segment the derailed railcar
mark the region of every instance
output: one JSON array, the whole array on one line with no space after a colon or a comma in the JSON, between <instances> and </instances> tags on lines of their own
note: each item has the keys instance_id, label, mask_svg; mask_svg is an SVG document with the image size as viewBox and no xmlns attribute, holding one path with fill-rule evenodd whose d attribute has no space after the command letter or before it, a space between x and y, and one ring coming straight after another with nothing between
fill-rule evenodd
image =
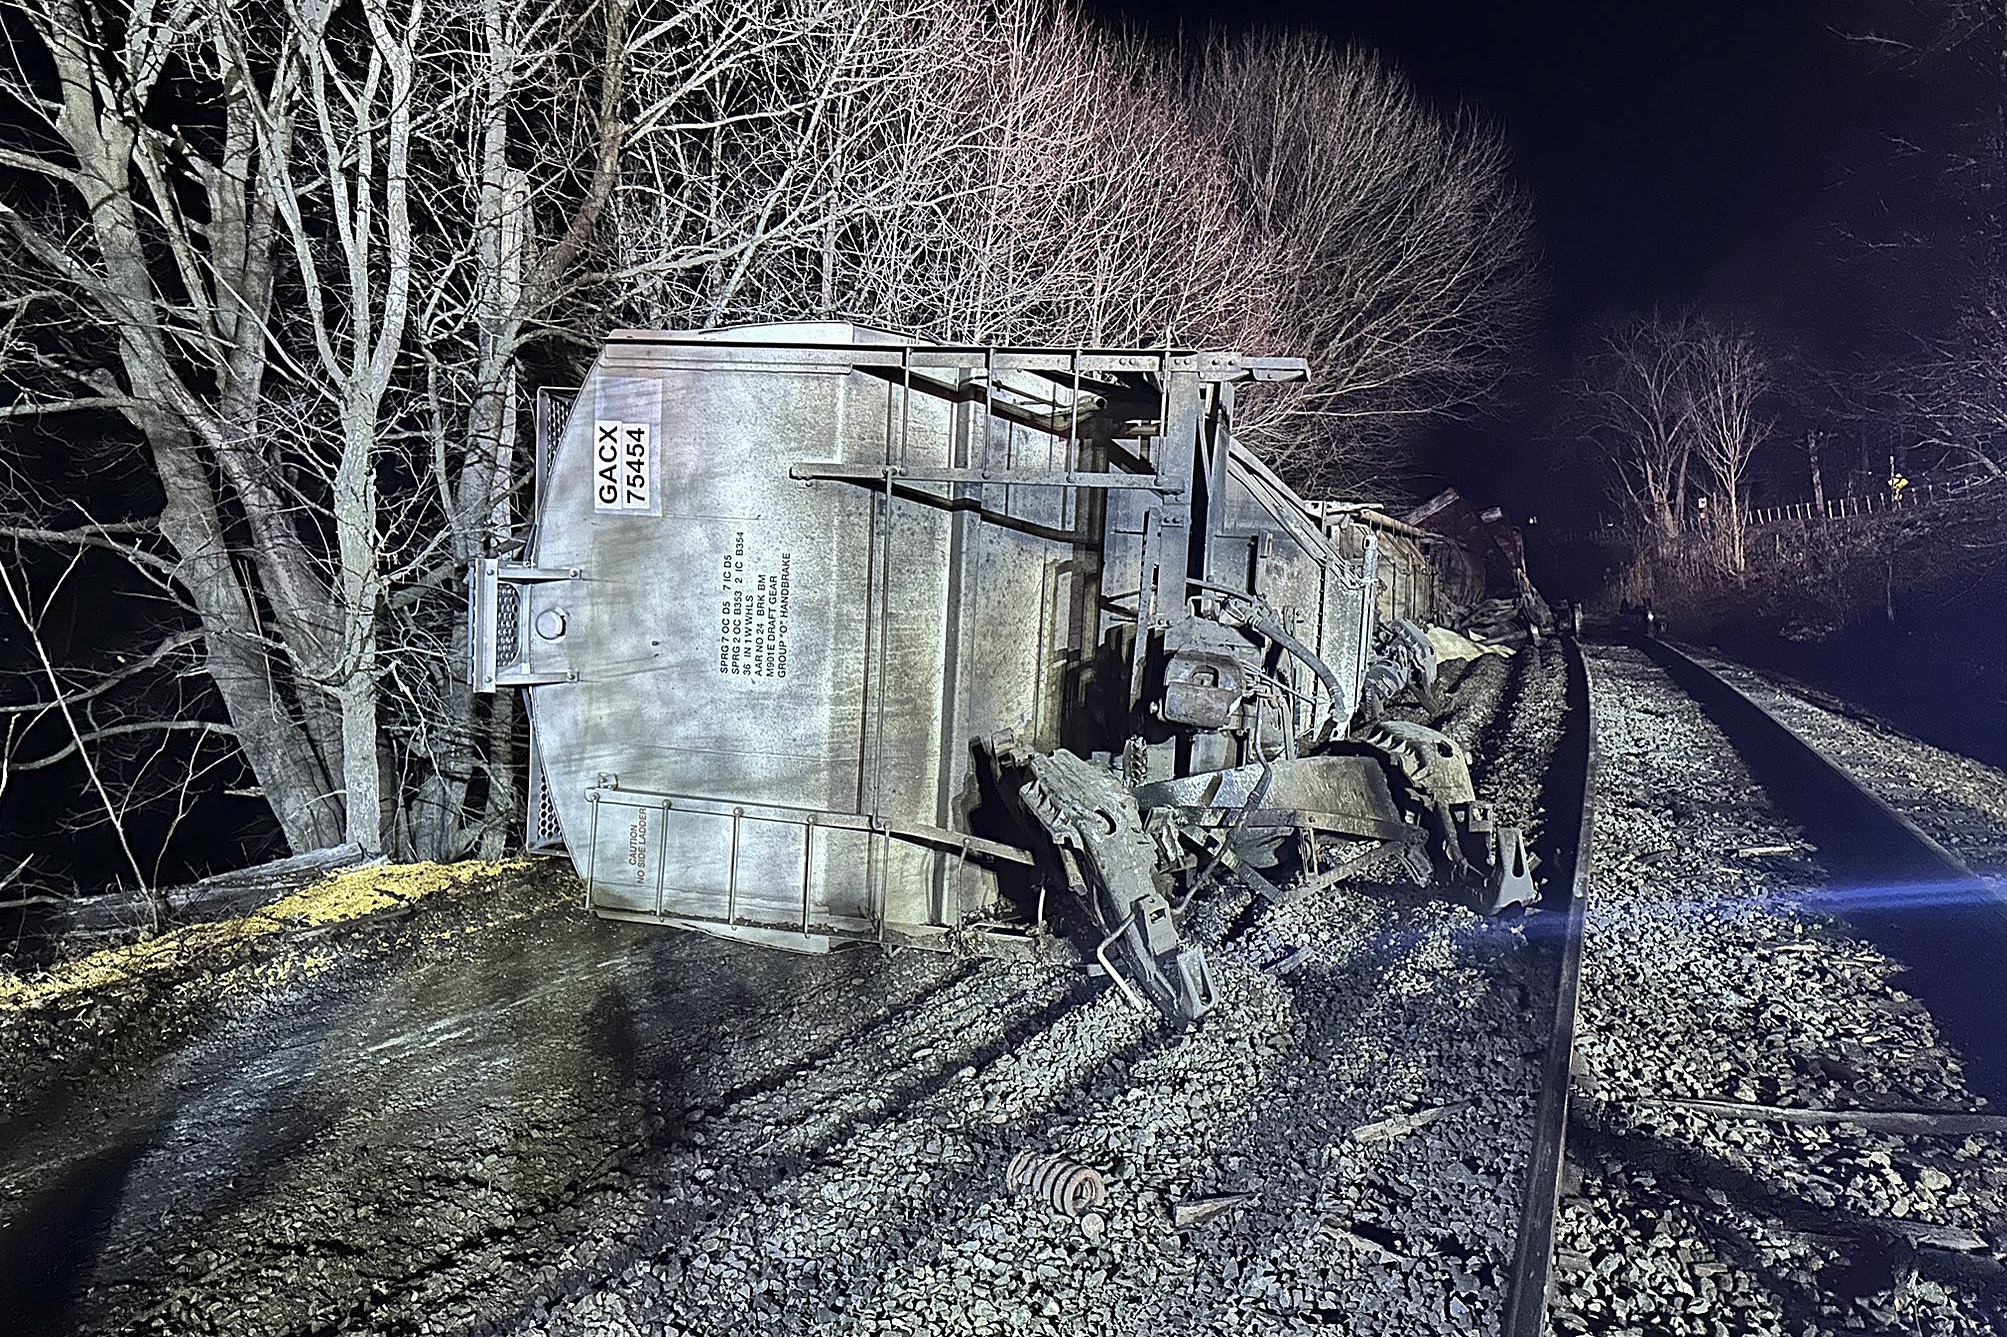
<instances>
[{"instance_id":1,"label":"derailed railcar","mask_svg":"<svg viewBox=\"0 0 2007 1337\"><path fill-rule=\"evenodd\" d=\"M618 332L603 349L544 459L531 538L521 558L490 558L469 576L470 671L477 687L527 689L536 803L577 866L593 911L810 951L859 942L1095 959L1131 999L1194 1018L1212 1005L1204 954L1178 933L1183 910L1210 885L1230 879L1274 900L1305 893L1378 854L1477 888L1494 905L1531 896L1518 833L1494 829L1455 744L1435 731L1382 716L1387 702L1433 675L1433 652L1418 620L1379 611L1384 536L1346 507L1305 504L1231 437L1237 388L1304 377L1301 361L1192 351L948 347L849 325L783 325L691 334Z\"/></svg>"},{"instance_id":2,"label":"derailed railcar","mask_svg":"<svg viewBox=\"0 0 2007 1337\"><path fill-rule=\"evenodd\" d=\"M1523 537L1498 506L1479 511L1453 487L1441 492L1405 517L1406 527L1432 541L1437 560L1437 583L1445 590L1448 601L1467 610L1486 600L1517 605L1518 615L1533 627L1552 627L1552 614L1527 575Z\"/></svg>"}]
</instances>

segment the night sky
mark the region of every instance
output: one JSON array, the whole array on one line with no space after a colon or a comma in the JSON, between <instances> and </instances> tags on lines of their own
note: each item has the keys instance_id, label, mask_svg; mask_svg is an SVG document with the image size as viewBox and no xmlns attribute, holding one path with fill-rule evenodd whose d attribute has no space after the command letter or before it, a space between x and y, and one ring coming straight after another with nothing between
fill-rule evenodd
<instances>
[{"instance_id":1,"label":"night sky","mask_svg":"<svg viewBox=\"0 0 2007 1337\"><path fill-rule=\"evenodd\" d=\"M1503 129L1536 204L1552 304L1515 411L1502 421L1443 429L1423 444L1429 462L1459 483L1526 509L1554 479L1527 447L1547 384L1599 319L1698 302L1719 319L1746 325L1779 350L1839 371L1898 360L1941 325L1961 275L1962 224L1945 181L1945 153L1972 112L1971 87L1960 88L1953 60L1908 54L1882 38L1927 41L1927 16L1906 0L1751 0L1653 5L1614 3L1511 4L1473 0L1360 0L1356 3L1188 0L1176 17L1144 4L1103 3L1098 8L1164 30L1267 23L1307 27L1378 50L1446 110L1470 106Z\"/></svg>"}]
</instances>

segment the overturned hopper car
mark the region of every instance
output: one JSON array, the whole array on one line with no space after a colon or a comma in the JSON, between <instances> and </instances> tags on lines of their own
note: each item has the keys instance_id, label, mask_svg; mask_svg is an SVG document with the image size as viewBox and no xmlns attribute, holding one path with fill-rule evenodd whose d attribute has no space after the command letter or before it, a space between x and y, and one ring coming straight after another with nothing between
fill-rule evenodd
<instances>
[{"instance_id":1,"label":"overturned hopper car","mask_svg":"<svg viewBox=\"0 0 2007 1337\"><path fill-rule=\"evenodd\" d=\"M1284 901L1386 858L1503 906L1532 897L1520 833L1495 827L1452 740L1385 711L1399 694L1430 687L1428 536L1354 506L1303 502L1232 437L1234 396L1249 386L1304 378L1302 361L1193 351L951 347L843 324L789 324L700 333L617 332L563 416L540 414L538 503L526 548L479 563L469 578L470 674L479 689L525 688L531 725L531 842L569 851L595 912L813 952L853 942L1095 961L1134 1003L1195 1019L1213 1002L1205 956L1179 932L1186 906L1221 882Z\"/></svg>"}]
</instances>

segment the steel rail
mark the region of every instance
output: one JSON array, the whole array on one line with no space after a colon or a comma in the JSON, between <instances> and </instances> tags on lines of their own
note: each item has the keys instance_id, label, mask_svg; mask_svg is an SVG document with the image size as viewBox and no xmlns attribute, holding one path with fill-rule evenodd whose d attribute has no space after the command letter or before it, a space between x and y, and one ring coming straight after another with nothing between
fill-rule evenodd
<instances>
[{"instance_id":1,"label":"steel rail","mask_svg":"<svg viewBox=\"0 0 2007 1337\"><path fill-rule=\"evenodd\" d=\"M1539 1102L1533 1111L1533 1149L1525 1167L1525 1188L1505 1301L1504 1337L1541 1337L1547 1330L1547 1292L1553 1283L1553 1222L1561 1201L1561 1171L1567 1160L1567 1100L1575 1050L1575 1005L1582 991L1582 912L1590 894L1590 858L1596 837L1596 715L1590 706L1590 663L1579 641L1564 637L1560 642L1567 660L1567 696L1572 707L1557 763L1564 778L1554 828L1565 832L1572 816L1574 840L1560 851L1568 866L1548 885L1562 899L1528 920L1541 946L1553 954L1553 1013L1539 1079ZM1551 939L1538 930L1552 923ZM1568 782L1580 778L1580 789Z\"/></svg>"},{"instance_id":2,"label":"steel rail","mask_svg":"<svg viewBox=\"0 0 2007 1337\"><path fill-rule=\"evenodd\" d=\"M1574 817L1574 841L1560 852L1570 865L1548 884L1562 899L1528 921L1541 947L1552 953L1555 983L1554 1006L1535 1116L1533 1147L1529 1159L1502 1330L1506 1337L1543 1337L1552 1278L1553 1237L1565 1161L1574 1038L1577 1019L1585 902L1588 894L1594 831L1594 791L1599 761L1586 655L1576 640L1564 637L1568 695L1573 705L1557 762L1566 781L1579 777L1579 787L1563 782L1555 827L1565 833ZM1539 931L1552 924L1553 937Z\"/></svg>"}]
</instances>

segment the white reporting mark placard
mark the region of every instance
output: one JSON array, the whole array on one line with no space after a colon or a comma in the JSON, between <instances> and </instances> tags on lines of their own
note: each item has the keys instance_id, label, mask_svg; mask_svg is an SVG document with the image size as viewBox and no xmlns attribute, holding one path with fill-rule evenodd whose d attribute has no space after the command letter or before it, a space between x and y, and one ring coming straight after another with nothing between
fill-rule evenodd
<instances>
[{"instance_id":1,"label":"white reporting mark placard","mask_svg":"<svg viewBox=\"0 0 2007 1337\"><path fill-rule=\"evenodd\" d=\"M652 510L653 488L653 432L651 423L598 419L594 423L592 458L595 510L609 512L648 512Z\"/></svg>"}]
</instances>

